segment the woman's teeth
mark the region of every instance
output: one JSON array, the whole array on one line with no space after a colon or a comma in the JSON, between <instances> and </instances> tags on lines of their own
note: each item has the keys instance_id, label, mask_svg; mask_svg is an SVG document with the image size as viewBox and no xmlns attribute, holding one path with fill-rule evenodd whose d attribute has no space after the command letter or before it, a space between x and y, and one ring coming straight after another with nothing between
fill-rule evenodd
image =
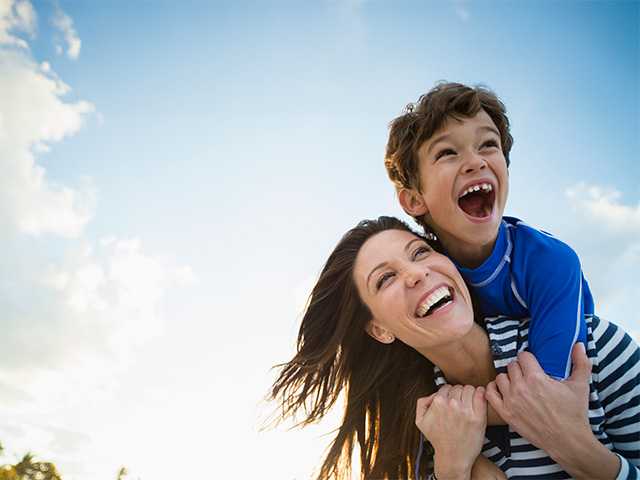
<instances>
[{"instance_id":1,"label":"woman's teeth","mask_svg":"<svg viewBox=\"0 0 640 480\"><path fill-rule=\"evenodd\" d=\"M481 183L483 184L479 184L471 186L465 190L461 193L459 198L461 198L470 193L477 192L481 190L486 193L491 192L493 188L491 184L485 183Z\"/></svg>"},{"instance_id":2,"label":"woman's teeth","mask_svg":"<svg viewBox=\"0 0 640 480\"><path fill-rule=\"evenodd\" d=\"M452 297L448 287L444 286L434 291L431 295L429 295L425 301L420 305L416 311L416 316L420 317L424 317L431 310L433 306L444 300L452 301Z\"/></svg>"}]
</instances>

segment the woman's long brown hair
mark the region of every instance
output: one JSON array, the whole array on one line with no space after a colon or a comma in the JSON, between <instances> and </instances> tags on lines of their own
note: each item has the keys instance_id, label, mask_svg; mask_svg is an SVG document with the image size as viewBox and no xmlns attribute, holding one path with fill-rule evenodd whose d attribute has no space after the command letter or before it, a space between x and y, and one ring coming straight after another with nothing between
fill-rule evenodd
<instances>
[{"instance_id":1,"label":"woman's long brown hair","mask_svg":"<svg viewBox=\"0 0 640 480\"><path fill-rule=\"evenodd\" d=\"M360 448L361 479L414 478L414 466L420 435L414 423L416 399L434 392L433 366L424 356L398 340L390 344L383 344L371 338L364 329L371 316L370 312L360 299L354 283L353 270L357 254L367 239L380 232L392 229L412 231L404 222L392 217L380 217L375 220L365 220L345 234L329 257L312 291L297 339L297 352L292 360L279 366L281 370L269 396L281 406L281 418L295 417L302 412L305 417L297 425L304 426L320 420L335 403L340 393L345 391L345 407L343 420L320 469L318 479L351 479L351 460L355 440ZM420 471L425 472L432 468L432 450L428 447L422 457Z\"/></svg>"}]
</instances>

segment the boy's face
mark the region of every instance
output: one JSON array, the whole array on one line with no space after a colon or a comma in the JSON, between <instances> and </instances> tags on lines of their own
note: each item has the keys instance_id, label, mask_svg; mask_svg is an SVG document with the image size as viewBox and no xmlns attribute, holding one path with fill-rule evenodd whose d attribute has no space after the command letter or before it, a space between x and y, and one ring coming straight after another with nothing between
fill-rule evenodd
<instances>
[{"instance_id":1,"label":"boy's face","mask_svg":"<svg viewBox=\"0 0 640 480\"><path fill-rule=\"evenodd\" d=\"M418 206L417 212L423 212L426 223L430 225L454 258L463 263L475 263L489 257L495 241L508 195L508 172L505 158L501 148L501 140L498 129L485 111L481 110L476 116L462 120L450 119L428 140L423 143L418 151L421 192L413 192L414 207Z\"/></svg>"}]
</instances>

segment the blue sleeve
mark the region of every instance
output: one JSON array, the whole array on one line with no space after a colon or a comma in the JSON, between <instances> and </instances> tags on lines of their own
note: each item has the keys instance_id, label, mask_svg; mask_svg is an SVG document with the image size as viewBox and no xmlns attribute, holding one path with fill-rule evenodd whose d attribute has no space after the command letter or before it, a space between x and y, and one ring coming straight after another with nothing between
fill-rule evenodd
<instances>
[{"instance_id":1,"label":"blue sleeve","mask_svg":"<svg viewBox=\"0 0 640 480\"><path fill-rule=\"evenodd\" d=\"M531 318L528 335L529 349L547 374L558 379L564 379L569 376L571 367L571 349L578 340L586 344L586 324L584 318L583 278L580 263L576 253L567 245L551 236L535 242L525 253L521 267L521 282Z\"/></svg>"}]
</instances>

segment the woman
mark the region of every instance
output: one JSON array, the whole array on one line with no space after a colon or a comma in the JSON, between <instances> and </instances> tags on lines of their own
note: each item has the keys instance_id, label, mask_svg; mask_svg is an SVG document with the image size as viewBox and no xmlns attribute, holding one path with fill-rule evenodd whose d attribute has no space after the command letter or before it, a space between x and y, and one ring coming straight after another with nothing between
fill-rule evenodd
<instances>
[{"instance_id":1,"label":"woman","mask_svg":"<svg viewBox=\"0 0 640 480\"><path fill-rule=\"evenodd\" d=\"M298 353L282 370L272 390L272 397L281 401L283 418L302 410L306 413L302 426L322 418L343 390L346 395L344 419L320 470L319 478L350 478L350 463L354 440L360 445L361 475L366 478L413 478L434 472L441 478L469 478L472 461L480 451L484 431L482 390L471 387L444 387L434 396L436 381L480 386L491 382L497 371L506 370L505 355L526 347L526 322L498 319L498 332L489 321L492 344L482 327L475 323L471 296L454 265L396 218L382 217L374 221L364 221L345 235L334 250L312 292L298 338ZM594 375L589 406L592 426L600 438L594 444L585 413L581 415L583 427L571 431L573 443L589 445L589 456L554 457L562 467L516 435L492 435L482 448L509 475L554 475L563 479L562 468L574 475L586 468L594 478L613 478L638 463L638 421L632 422L638 396L638 349L613 325L618 345L632 352L626 365L633 370L615 379L601 371ZM509 379L500 375L489 391L493 404L516 424L522 419L510 405ZM598 348L612 348L612 338L593 337L600 322L590 332L589 354L595 356ZM555 451L570 439L560 437L536 442L539 447ZM425 432L430 444L420 459L416 447L421 444L414 422ZM606 387L622 380L629 391L621 397ZM498 343L515 328L514 349ZM526 455L536 457L535 463L518 462L518 452L524 448ZM616 450L629 457L626 461L611 451ZM533 430L543 431L546 425L533 426ZM619 435L614 430L621 426L626 433Z\"/></svg>"}]
</instances>

